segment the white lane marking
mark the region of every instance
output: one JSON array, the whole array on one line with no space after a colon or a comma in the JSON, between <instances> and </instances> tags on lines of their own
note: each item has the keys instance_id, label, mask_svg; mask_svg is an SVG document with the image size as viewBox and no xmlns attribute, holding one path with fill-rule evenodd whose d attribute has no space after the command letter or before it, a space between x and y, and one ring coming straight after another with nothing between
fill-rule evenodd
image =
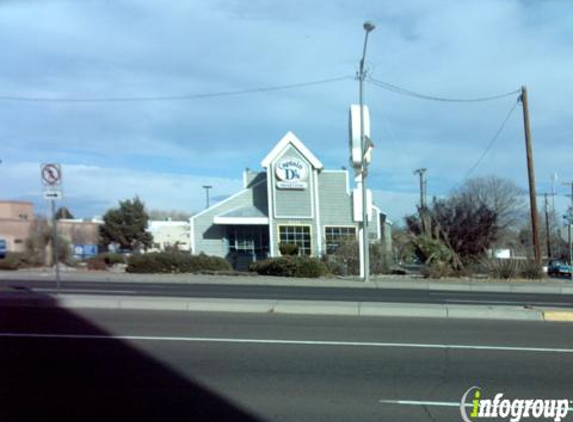
<instances>
[{"instance_id":1,"label":"white lane marking","mask_svg":"<svg viewBox=\"0 0 573 422\"><path fill-rule=\"evenodd\" d=\"M103 293L101 294L115 293L134 294L138 291L122 290L100 290L92 289L94 290L86 289L75 289L61 288L59 292L72 293ZM33 291L52 293L56 293L57 289L49 288L33 288Z\"/></svg>"},{"instance_id":2,"label":"white lane marking","mask_svg":"<svg viewBox=\"0 0 573 422\"><path fill-rule=\"evenodd\" d=\"M0 333L0 337L29 338L66 339L109 340L165 341L180 342L199 342L249 344L328 346L380 347L381 348L412 348L435 349L471 350L494 351L540 352L545 353L573 353L573 349L561 348L505 346L469 345L443 344L403 343L369 342L334 341L294 340L260 339L222 338L200 337L145 336L135 335L98 335L64 334L18 333Z\"/></svg>"},{"instance_id":3,"label":"white lane marking","mask_svg":"<svg viewBox=\"0 0 573 422\"><path fill-rule=\"evenodd\" d=\"M460 407L460 402L452 402L430 401L425 401L403 400L379 400L379 403L390 404L406 405L411 406L425 406L446 407ZM463 407L471 407L474 406L470 403L465 403Z\"/></svg>"},{"instance_id":4,"label":"white lane marking","mask_svg":"<svg viewBox=\"0 0 573 422\"><path fill-rule=\"evenodd\" d=\"M387 400L383 399L378 401L379 403L388 404L394 404L410 406L422 406L445 407L455 407L459 408L461 404L460 402L453 402L431 401L426 401L404 400ZM464 407L473 407L473 404L469 403L464 403ZM569 406L568 411L573 411L573 408Z\"/></svg>"}]
</instances>

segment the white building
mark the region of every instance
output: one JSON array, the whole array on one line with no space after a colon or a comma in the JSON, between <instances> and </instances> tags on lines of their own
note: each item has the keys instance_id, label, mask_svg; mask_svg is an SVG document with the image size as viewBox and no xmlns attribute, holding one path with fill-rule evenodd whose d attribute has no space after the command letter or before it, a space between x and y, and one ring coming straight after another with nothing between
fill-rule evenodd
<instances>
[{"instance_id":1,"label":"white building","mask_svg":"<svg viewBox=\"0 0 573 422\"><path fill-rule=\"evenodd\" d=\"M175 248L182 251L190 251L190 223L183 221L149 221L148 228L147 230L153 235L153 246L148 251L152 252L165 251L166 249Z\"/></svg>"}]
</instances>

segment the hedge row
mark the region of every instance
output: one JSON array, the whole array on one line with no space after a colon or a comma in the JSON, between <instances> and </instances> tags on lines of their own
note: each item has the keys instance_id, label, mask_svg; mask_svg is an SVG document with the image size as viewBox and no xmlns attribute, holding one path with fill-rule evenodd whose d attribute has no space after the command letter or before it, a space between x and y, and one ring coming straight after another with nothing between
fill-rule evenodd
<instances>
[{"instance_id":1,"label":"hedge row","mask_svg":"<svg viewBox=\"0 0 573 422\"><path fill-rule=\"evenodd\" d=\"M197 255L193 255L183 252L157 252L147 254L133 255L128 258L128 264L125 271L132 273L190 273L204 271L228 271L233 270L231 266L224 258L209 256L203 254Z\"/></svg>"},{"instance_id":2,"label":"hedge row","mask_svg":"<svg viewBox=\"0 0 573 422\"><path fill-rule=\"evenodd\" d=\"M43 264L38 260L32 256L28 253L22 252L8 252L5 258L0 260L0 270L17 270L23 268L31 268L40 266Z\"/></svg>"},{"instance_id":3,"label":"hedge row","mask_svg":"<svg viewBox=\"0 0 573 422\"><path fill-rule=\"evenodd\" d=\"M316 278L326 274L326 267L319 259L302 256L282 256L284 257L271 258L251 263L249 267L249 271L257 273L261 275L268 275L288 277L297 277Z\"/></svg>"},{"instance_id":4,"label":"hedge row","mask_svg":"<svg viewBox=\"0 0 573 422\"><path fill-rule=\"evenodd\" d=\"M108 253L101 253L87 259L86 260L87 268L91 270L106 270L111 267L115 264L124 264L127 262L127 258L125 255L106 252Z\"/></svg>"}]
</instances>

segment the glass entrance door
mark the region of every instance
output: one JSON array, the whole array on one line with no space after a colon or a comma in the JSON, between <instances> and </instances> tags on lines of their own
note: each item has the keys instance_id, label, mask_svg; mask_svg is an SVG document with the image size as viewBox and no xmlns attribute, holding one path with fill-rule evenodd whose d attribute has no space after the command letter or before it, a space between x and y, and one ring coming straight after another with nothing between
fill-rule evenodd
<instances>
[{"instance_id":1,"label":"glass entrance door","mask_svg":"<svg viewBox=\"0 0 573 422\"><path fill-rule=\"evenodd\" d=\"M237 225L235 226L228 226L227 231L227 238L229 247L228 258L233 266L237 270L247 270L250 262L267 258L269 253L269 241L268 226L264 225L248 226Z\"/></svg>"}]
</instances>

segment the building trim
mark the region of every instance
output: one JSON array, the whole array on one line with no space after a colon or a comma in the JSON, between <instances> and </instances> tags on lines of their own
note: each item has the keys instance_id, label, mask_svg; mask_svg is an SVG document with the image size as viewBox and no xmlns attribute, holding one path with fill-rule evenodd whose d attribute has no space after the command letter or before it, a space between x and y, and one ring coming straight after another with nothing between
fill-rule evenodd
<instances>
[{"instance_id":1,"label":"building trim","mask_svg":"<svg viewBox=\"0 0 573 422\"><path fill-rule=\"evenodd\" d=\"M271 165L282 152L285 147L290 144L294 146L309 162L314 168L321 169L324 167L320 160L300 141L293 132L289 131L283 137L275 146L267 156L261 162L262 167L267 168Z\"/></svg>"},{"instance_id":2,"label":"building trim","mask_svg":"<svg viewBox=\"0 0 573 422\"><path fill-rule=\"evenodd\" d=\"M266 173L267 173L267 201L268 207L269 229L269 254L272 258L276 256L276 250L274 242L272 241L274 233L274 218L273 220L274 212L274 201L271 200L272 194L272 169L268 169Z\"/></svg>"},{"instance_id":3,"label":"building trim","mask_svg":"<svg viewBox=\"0 0 573 422\"><path fill-rule=\"evenodd\" d=\"M322 239L320 235L320 229L321 225L320 216L320 208L319 195L318 170L314 168L313 173L313 180L314 178L313 187L315 213L316 219L315 217L317 240L317 256L321 257L323 250L322 243Z\"/></svg>"},{"instance_id":4,"label":"building trim","mask_svg":"<svg viewBox=\"0 0 573 422\"><path fill-rule=\"evenodd\" d=\"M265 217L233 217L215 216L213 221L215 224L228 225L265 225L269 224L269 218Z\"/></svg>"},{"instance_id":5,"label":"building trim","mask_svg":"<svg viewBox=\"0 0 573 422\"><path fill-rule=\"evenodd\" d=\"M196 254L197 252L195 248L196 246L195 237L194 222L193 217L191 217L189 218L190 230L190 242L191 254Z\"/></svg>"}]
</instances>

